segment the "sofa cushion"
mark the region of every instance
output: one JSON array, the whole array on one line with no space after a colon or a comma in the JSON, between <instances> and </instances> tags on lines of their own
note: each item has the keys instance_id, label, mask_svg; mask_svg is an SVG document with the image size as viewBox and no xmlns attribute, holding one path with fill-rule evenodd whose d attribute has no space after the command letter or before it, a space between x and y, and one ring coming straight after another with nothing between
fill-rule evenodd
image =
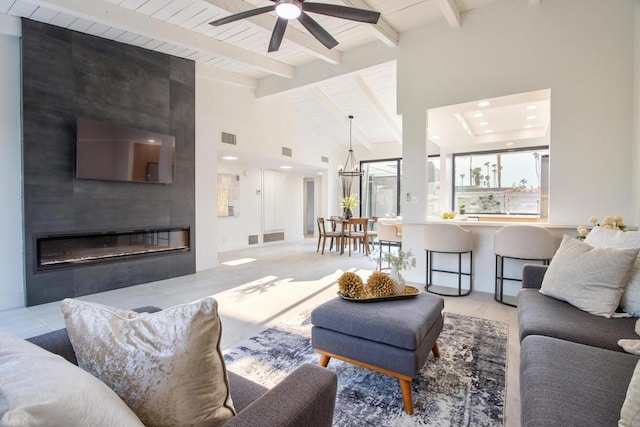
<instances>
[{"instance_id":1,"label":"sofa cushion","mask_svg":"<svg viewBox=\"0 0 640 427\"><path fill-rule=\"evenodd\" d=\"M622 407L618 427L636 427L640 425L640 361L636 365L633 375L627 389L625 400Z\"/></svg>"},{"instance_id":2,"label":"sofa cushion","mask_svg":"<svg viewBox=\"0 0 640 427\"><path fill-rule=\"evenodd\" d=\"M20 426L144 426L130 408L107 386L91 375L66 360L35 345L0 331L0 425L7 427Z\"/></svg>"},{"instance_id":3,"label":"sofa cushion","mask_svg":"<svg viewBox=\"0 0 640 427\"><path fill-rule=\"evenodd\" d=\"M578 309L565 302L540 294L536 289L524 289L519 292L518 299L518 317L520 337L521 342L528 335L543 335L616 351L624 351L617 343L619 339L638 339L638 335L634 332L636 318L606 318L593 315Z\"/></svg>"},{"instance_id":4,"label":"sofa cushion","mask_svg":"<svg viewBox=\"0 0 640 427\"><path fill-rule=\"evenodd\" d=\"M544 294L567 302L580 309L599 316L611 317L618 307L628 277L638 255L639 248L630 249L596 248L569 236L565 235L544 277L540 291Z\"/></svg>"},{"instance_id":5,"label":"sofa cushion","mask_svg":"<svg viewBox=\"0 0 640 427\"><path fill-rule=\"evenodd\" d=\"M521 395L521 411L522 425L529 427L559 427L574 426L587 427L616 426L625 397L626 389L638 360L637 356L602 349L547 337L535 336L528 336L521 343L520 385Z\"/></svg>"},{"instance_id":6,"label":"sofa cushion","mask_svg":"<svg viewBox=\"0 0 640 427\"><path fill-rule=\"evenodd\" d=\"M219 349L221 326L217 311L217 301L209 297L190 304L179 305L153 314L139 314L81 301L68 299L63 301L62 307L69 336L80 366L110 386L134 411L147 426L220 425L231 418L235 413L230 396L225 366Z\"/></svg>"},{"instance_id":7,"label":"sofa cushion","mask_svg":"<svg viewBox=\"0 0 640 427\"><path fill-rule=\"evenodd\" d=\"M595 247L630 248L640 248L640 231L634 231L624 232L620 230L601 227L594 227L587 236L585 242ZM620 303L623 310L635 316L640 316L640 256L638 256L632 269Z\"/></svg>"}]
</instances>

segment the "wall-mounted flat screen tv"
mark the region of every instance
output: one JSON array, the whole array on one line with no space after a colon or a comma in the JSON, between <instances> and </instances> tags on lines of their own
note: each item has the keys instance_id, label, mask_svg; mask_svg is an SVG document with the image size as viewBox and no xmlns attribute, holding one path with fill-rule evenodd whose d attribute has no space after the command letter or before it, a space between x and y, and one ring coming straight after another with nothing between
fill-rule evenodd
<instances>
[{"instance_id":1,"label":"wall-mounted flat screen tv","mask_svg":"<svg viewBox=\"0 0 640 427\"><path fill-rule=\"evenodd\" d=\"M158 133L86 118L77 117L76 171L76 178L85 179L138 182L169 184L173 182L175 150L175 137Z\"/></svg>"}]
</instances>

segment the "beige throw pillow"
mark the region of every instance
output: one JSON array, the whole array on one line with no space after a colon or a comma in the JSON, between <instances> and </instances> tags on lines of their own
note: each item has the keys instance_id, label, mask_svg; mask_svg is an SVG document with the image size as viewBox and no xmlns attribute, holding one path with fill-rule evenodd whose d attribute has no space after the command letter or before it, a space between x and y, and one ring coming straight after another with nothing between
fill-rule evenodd
<instances>
[{"instance_id":1,"label":"beige throw pillow","mask_svg":"<svg viewBox=\"0 0 640 427\"><path fill-rule=\"evenodd\" d=\"M540 292L544 294L566 302L584 311L600 316L611 317L617 308L625 286L627 278L638 254L639 249L594 248L590 245L569 236L565 235L544 277Z\"/></svg>"},{"instance_id":2,"label":"beige throw pillow","mask_svg":"<svg viewBox=\"0 0 640 427\"><path fill-rule=\"evenodd\" d=\"M608 247L621 249L624 248L640 248L640 231L633 231L623 232L620 230L601 227L594 227L586 237L585 242L597 248ZM626 312L640 318L640 255L636 259L622 297L620 303L621 308Z\"/></svg>"},{"instance_id":3,"label":"beige throw pillow","mask_svg":"<svg viewBox=\"0 0 640 427\"><path fill-rule=\"evenodd\" d=\"M85 426L144 427L133 412L110 388L88 373L60 357L22 339L0 332L0 425L4 427L43 426Z\"/></svg>"},{"instance_id":4,"label":"beige throw pillow","mask_svg":"<svg viewBox=\"0 0 640 427\"><path fill-rule=\"evenodd\" d=\"M219 347L221 332L221 326L217 311L217 301L209 297L192 303L176 306L156 313L139 315L133 312L119 310L102 305L69 299L63 300L62 307L70 339L77 356L79 365L111 387L129 406L146 426L218 426L229 420L235 413L230 395L226 370Z\"/></svg>"},{"instance_id":5,"label":"beige throw pillow","mask_svg":"<svg viewBox=\"0 0 640 427\"><path fill-rule=\"evenodd\" d=\"M640 426L640 360L636 366L629 385L627 391L625 400L621 409L621 417L618 426L621 427L636 427Z\"/></svg>"}]
</instances>

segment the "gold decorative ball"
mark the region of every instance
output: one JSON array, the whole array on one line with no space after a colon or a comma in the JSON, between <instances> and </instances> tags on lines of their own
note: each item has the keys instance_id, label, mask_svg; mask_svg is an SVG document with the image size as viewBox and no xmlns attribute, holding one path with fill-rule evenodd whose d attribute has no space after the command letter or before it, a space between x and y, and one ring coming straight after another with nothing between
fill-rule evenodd
<instances>
[{"instance_id":1,"label":"gold decorative ball","mask_svg":"<svg viewBox=\"0 0 640 427\"><path fill-rule=\"evenodd\" d=\"M347 272L342 275L338 280L339 290L342 295L349 298L361 298L364 294L364 285L362 279L356 274L351 272Z\"/></svg>"},{"instance_id":2,"label":"gold decorative ball","mask_svg":"<svg viewBox=\"0 0 640 427\"><path fill-rule=\"evenodd\" d=\"M370 297L385 297L393 295L394 282L388 274L380 272L373 272L369 277L367 284L367 292Z\"/></svg>"}]
</instances>

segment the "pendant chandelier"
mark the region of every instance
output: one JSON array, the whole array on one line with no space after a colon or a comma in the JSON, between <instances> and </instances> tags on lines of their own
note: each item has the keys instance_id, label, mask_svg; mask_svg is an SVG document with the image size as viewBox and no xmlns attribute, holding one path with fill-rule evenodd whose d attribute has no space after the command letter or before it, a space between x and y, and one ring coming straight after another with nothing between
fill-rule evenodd
<instances>
[{"instance_id":1,"label":"pendant chandelier","mask_svg":"<svg viewBox=\"0 0 640 427\"><path fill-rule=\"evenodd\" d=\"M338 172L340 177L360 177L363 175L363 171L360 169L359 164L356 159L353 153L352 144L352 121L354 117L353 115L349 115L349 126L350 130L349 135L349 148L347 156L343 166L341 166Z\"/></svg>"}]
</instances>

